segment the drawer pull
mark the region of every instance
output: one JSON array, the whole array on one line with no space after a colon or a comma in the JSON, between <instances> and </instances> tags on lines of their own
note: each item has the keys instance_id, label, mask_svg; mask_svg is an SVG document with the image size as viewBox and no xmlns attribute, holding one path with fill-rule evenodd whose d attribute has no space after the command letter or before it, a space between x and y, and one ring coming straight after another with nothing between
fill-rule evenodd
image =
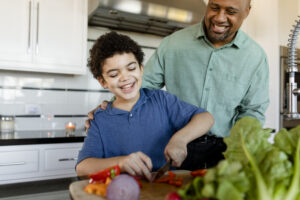
<instances>
[{"instance_id":1,"label":"drawer pull","mask_svg":"<svg viewBox=\"0 0 300 200\"><path fill-rule=\"evenodd\" d=\"M25 165L27 163L23 162L15 162L11 163L0 163L0 167L7 166L21 165Z\"/></svg>"},{"instance_id":2,"label":"drawer pull","mask_svg":"<svg viewBox=\"0 0 300 200\"><path fill-rule=\"evenodd\" d=\"M60 162L67 161L74 161L78 159L76 158L62 158L57 160Z\"/></svg>"}]
</instances>

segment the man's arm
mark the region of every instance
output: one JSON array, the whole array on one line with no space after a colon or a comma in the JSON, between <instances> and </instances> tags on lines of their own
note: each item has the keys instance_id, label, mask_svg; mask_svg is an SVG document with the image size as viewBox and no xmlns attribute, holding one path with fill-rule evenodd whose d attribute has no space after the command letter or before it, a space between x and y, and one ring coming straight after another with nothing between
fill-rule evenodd
<instances>
[{"instance_id":1,"label":"man's arm","mask_svg":"<svg viewBox=\"0 0 300 200\"><path fill-rule=\"evenodd\" d=\"M266 58L261 61L261 62L258 68L251 81L250 86L245 96L242 101L238 111L239 112L235 120L236 121L240 119L245 116L251 116L259 120L262 124L263 126L265 119L265 112L267 108L269 105L269 70L268 65L267 58Z\"/></svg>"},{"instance_id":2,"label":"man's arm","mask_svg":"<svg viewBox=\"0 0 300 200\"><path fill-rule=\"evenodd\" d=\"M150 58L146 64L144 68L143 81L142 86L143 88L156 89L160 89L164 87L165 83L164 71L165 65L164 57L165 45L167 42L167 38L165 38Z\"/></svg>"},{"instance_id":3,"label":"man's arm","mask_svg":"<svg viewBox=\"0 0 300 200\"><path fill-rule=\"evenodd\" d=\"M174 134L167 145L164 153L166 158L172 160L172 165L179 167L185 159L187 155L187 144L197 138L202 136L208 132L213 125L214 124L214 120L212 115L208 112L204 112L196 114L192 117L192 118L189 123L188 123L181 129Z\"/></svg>"}]
</instances>

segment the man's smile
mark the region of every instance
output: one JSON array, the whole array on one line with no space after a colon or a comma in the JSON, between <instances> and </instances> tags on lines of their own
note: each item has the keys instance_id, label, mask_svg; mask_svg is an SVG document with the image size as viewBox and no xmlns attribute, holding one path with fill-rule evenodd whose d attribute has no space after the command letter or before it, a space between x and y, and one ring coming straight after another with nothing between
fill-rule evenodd
<instances>
[{"instance_id":1,"label":"man's smile","mask_svg":"<svg viewBox=\"0 0 300 200\"><path fill-rule=\"evenodd\" d=\"M225 25L213 23L211 23L211 29L214 33L218 34L222 34L226 32L227 30L228 32L229 26L230 25Z\"/></svg>"}]
</instances>

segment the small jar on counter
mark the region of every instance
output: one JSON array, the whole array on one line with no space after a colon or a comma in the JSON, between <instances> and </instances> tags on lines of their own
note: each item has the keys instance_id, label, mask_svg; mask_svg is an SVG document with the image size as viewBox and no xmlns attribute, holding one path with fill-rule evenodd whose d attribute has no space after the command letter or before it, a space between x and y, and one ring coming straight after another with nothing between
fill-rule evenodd
<instances>
[{"instance_id":1,"label":"small jar on counter","mask_svg":"<svg viewBox=\"0 0 300 200\"><path fill-rule=\"evenodd\" d=\"M66 136L69 137L75 136L76 124L77 123L71 122L67 122L65 126Z\"/></svg>"},{"instance_id":2,"label":"small jar on counter","mask_svg":"<svg viewBox=\"0 0 300 200\"><path fill-rule=\"evenodd\" d=\"M13 133L14 131L14 127L15 123L14 116L10 116L6 115L7 116L1 116L0 119L0 132L3 133Z\"/></svg>"}]
</instances>

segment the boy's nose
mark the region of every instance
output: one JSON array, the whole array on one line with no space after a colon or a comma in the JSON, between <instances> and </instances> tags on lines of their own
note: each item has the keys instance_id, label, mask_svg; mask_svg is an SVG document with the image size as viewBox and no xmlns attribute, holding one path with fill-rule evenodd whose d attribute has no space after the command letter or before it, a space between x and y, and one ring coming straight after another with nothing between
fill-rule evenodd
<instances>
[{"instance_id":1,"label":"boy's nose","mask_svg":"<svg viewBox=\"0 0 300 200\"><path fill-rule=\"evenodd\" d=\"M120 81L125 81L129 79L129 74L126 72L122 72L120 77Z\"/></svg>"}]
</instances>

